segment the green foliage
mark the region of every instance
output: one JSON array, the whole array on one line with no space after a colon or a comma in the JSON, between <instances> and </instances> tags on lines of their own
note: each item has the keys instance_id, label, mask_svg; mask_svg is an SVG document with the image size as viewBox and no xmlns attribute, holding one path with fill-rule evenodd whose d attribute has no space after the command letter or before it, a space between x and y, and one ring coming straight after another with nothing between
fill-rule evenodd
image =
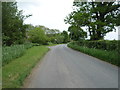
<instances>
[{"instance_id":1,"label":"green foliage","mask_svg":"<svg viewBox=\"0 0 120 90\"><path fill-rule=\"evenodd\" d=\"M63 35L61 35L61 32L59 30L55 29L46 29L45 31L48 38L48 41L52 43L56 44L59 43L57 44L62 43L63 43L63 39L64 39Z\"/></svg>"},{"instance_id":2,"label":"green foliage","mask_svg":"<svg viewBox=\"0 0 120 90\"><path fill-rule=\"evenodd\" d=\"M23 84L23 82L26 77L31 71L32 69L38 62L49 49L47 47L43 46L35 46L27 50L23 56L18 58L14 60L10 63L6 65L2 68L3 72L2 73L2 82L3 80L2 84L2 88L20 88Z\"/></svg>"},{"instance_id":3,"label":"green foliage","mask_svg":"<svg viewBox=\"0 0 120 90\"><path fill-rule=\"evenodd\" d=\"M60 34L58 34L55 39L55 41L58 45L59 44L64 42L64 36Z\"/></svg>"},{"instance_id":4,"label":"green foliage","mask_svg":"<svg viewBox=\"0 0 120 90\"><path fill-rule=\"evenodd\" d=\"M2 2L2 35L3 45L8 45L17 44L21 44L25 42L26 31L27 25L26 25L23 23L24 19L28 18L30 15L25 16L23 15L22 14L22 10L20 11L18 11L17 7L17 3L15 2Z\"/></svg>"},{"instance_id":5,"label":"green foliage","mask_svg":"<svg viewBox=\"0 0 120 90\"><path fill-rule=\"evenodd\" d=\"M74 2L73 6L75 6L74 11L66 17L64 21L66 22L64 23L67 23L71 25L70 27L72 27L72 30L68 30L74 32L75 31L80 30L81 27L87 27L88 33L89 31L90 39L93 40L99 40L104 39L104 37L107 33L115 30L115 26L119 26L120 25L119 22L120 15L119 11L120 7L119 6L119 2L107 2L101 1L103 2ZM75 32L73 36L77 35L75 34ZM81 34L83 33L81 32L80 32ZM80 34L79 36L81 36Z\"/></svg>"},{"instance_id":6,"label":"green foliage","mask_svg":"<svg viewBox=\"0 0 120 90\"><path fill-rule=\"evenodd\" d=\"M67 31L64 31L60 34L64 36L63 41L63 43L67 43L69 40L69 36Z\"/></svg>"},{"instance_id":7,"label":"green foliage","mask_svg":"<svg viewBox=\"0 0 120 90\"><path fill-rule=\"evenodd\" d=\"M87 38L87 34L82 28L75 26L70 26L68 29L68 31L71 33L69 35L72 40L80 40L85 38L86 36Z\"/></svg>"},{"instance_id":8,"label":"green foliage","mask_svg":"<svg viewBox=\"0 0 120 90\"><path fill-rule=\"evenodd\" d=\"M75 43L69 43L68 46L69 47L71 48L82 52L95 57L110 63L115 65L120 66L120 60L118 59L120 56L118 53L119 52L113 51L108 51L99 49L91 48L86 47L78 45L74 42Z\"/></svg>"},{"instance_id":9,"label":"green foliage","mask_svg":"<svg viewBox=\"0 0 120 90\"><path fill-rule=\"evenodd\" d=\"M45 44L47 43L47 36L45 35L45 31L43 30L39 27L36 27L32 30L28 31L28 38L32 43Z\"/></svg>"},{"instance_id":10,"label":"green foliage","mask_svg":"<svg viewBox=\"0 0 120 90\"><path fill-rule=\"evenodd\" d=\"M59 30L55 29L50 29L44 26L38 25L40 26L34 26L36 27L29 25L29 30L27 30L27 37L28 41L29 41L33 43L44 44L46 45L51 43L55 44L64 43L62 42L67 42L68 40L68 36L67 32L64 31L64 33L61 33Z\"/></svg>"},{"instance_id":11,"label":"green foliage","mask_svg":"<svg viewBox=\"0 0 120 90\"><path fill-rule=\"evenodd\" d=\"M90 48L100 49L110 51L114 51L112 50L117 51L118 51L118 42L120 42L120 41L116 40L107 41L107 40L93 41L89 41L83 40L85 41L78 41L77 43L78 45Z\"/></svg>"},{"instance_id":12,"label":"green foliage","mask_svg":"<svg viewBox=\"0 0 120 90\"><path fill-rule=\"evenodd\" d=\"M17 58L23 55L27 49L32 47L34 45L30 43L25 43L27 44L18 45L8 46L2 47L2 64L3 66L9 63L16 58Z\"/></svg>"}]
</instances>

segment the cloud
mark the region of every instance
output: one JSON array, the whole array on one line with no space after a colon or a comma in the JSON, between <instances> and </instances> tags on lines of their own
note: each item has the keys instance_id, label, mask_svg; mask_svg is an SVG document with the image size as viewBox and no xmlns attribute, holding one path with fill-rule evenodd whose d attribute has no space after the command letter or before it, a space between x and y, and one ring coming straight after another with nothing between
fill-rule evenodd
<instances>
[{"instance_id":1,"label":"cloud","mask_svg":"<svg viewBox=\"0 0 120 90\"><path fill-rule=\"evenodd\" d=\"M64 23L64 19L72 10L72 8L73 0L34 0L36 1L30 0L28 3L27 0L23 0L22 2L18 2L18 6L20 10L21 9L23 10L25 15L28 14L32 14L33 16L25 20L25 23L30 23L34 25L42 25L46 26L50 28L54 28L59 29L62 31L63 30L67 30L67 29L69 25L67 25ZM20 0L16 0L18 1Z\"/></svg>"}]
</instances>

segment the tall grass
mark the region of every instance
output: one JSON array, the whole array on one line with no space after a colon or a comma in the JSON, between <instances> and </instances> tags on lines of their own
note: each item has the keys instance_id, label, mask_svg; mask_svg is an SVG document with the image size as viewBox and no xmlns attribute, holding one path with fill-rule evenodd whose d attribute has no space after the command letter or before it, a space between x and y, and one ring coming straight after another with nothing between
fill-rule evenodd
<instances>
[{"instance_id":1,"label":"tall grass","mask_svg":"<svg viewBox=\"0 0 120 90\"><path fill-rule=\"evenodd\" d=\"M20 45L6 46L2 48L2 63L3 67L4 65L9 63L10 62L14 59L19 57L22 56L27 49L32 47L34 45L31 43L28 43Z\"/></svg>"},{"instance_id":2,"label":"tall grass","mask_svg":"<svg viewBox=\"0 0 120 90\"><path fill-rule=\"evenodd\" d=\"M110 63L115 65L120 66L120 61L118 59L120 55L119 56L118 52L114 51L108 51L99 49L84 47L85 46L80 46L74 43L69 43L68 46L69 47L71 48L82 52L95 57Z\"/></svg>"},{"instance_id":3,"label":"tall grass","mask_svg":"<svg viewBox=\"0 0 120 90\"><path fill-rule=\"evenodd\" d=\"M27 50L26 51L24 55L18 58L17 58L10 63L4 66L3 65L2 71L3 69L2 78L2 87L5 88L20 88L23 84L23 82L26 77L30 72L32 69L45 54L49 49L45 46L35 46Z\"/></svg>"}]
</instances>

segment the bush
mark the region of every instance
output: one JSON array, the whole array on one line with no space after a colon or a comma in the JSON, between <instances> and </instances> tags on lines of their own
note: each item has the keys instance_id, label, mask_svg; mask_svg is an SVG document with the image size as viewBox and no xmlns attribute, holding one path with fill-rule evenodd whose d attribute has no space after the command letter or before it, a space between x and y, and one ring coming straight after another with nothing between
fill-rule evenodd
<instances>
[{"instance_id":1,"label":"bush","mask_svg":"<svg viewBox=\"0 0 120 90\"><path fill-rule=\"evenodd\" d=\"M3 67L4 65L9 63L10 62L14 59L19 57L23 55L26 50L27 49L32 47L34 45L31 43L27 43L25 44L19 45L15 45L2 47L2 63Z\"/></svg>"},{"instance_id":2,"label":"bush","mask_svg":"<svg viewBox=\"0 0 120 90\"><path fill-rule=\"evenodd\" d=\"M120 50L118 48L118 44L120 41L116 40L108 41L108 40L94 41L90 41L84 40L86 41L80 41L76 42L78 45L90 48L100 49L110 51L114 51L112 50L117 51Z\"/></svg>"}]
</instances>

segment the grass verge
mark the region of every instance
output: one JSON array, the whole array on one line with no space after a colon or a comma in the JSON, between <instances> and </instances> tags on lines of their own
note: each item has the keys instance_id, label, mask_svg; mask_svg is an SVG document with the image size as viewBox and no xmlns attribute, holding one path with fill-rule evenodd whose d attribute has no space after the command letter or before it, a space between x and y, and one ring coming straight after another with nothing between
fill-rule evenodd
<instances>
[{"instance_id":1,"label":"grass verge","mask_svg":"<svg viewBox=\"0 0 120 90\"><path fill-rule=\"evenodd\" d=\"M25 44L18 45L6 46L2 47L2 66L3 66L11 62L11 61L16 59L17 58L22 56L23 54L24 56L25 51L30 48L33 47L33 43L27 43Z\"/></svg>"},{"instance_id":2,"label":"grass verge","mask_svg":"<svg viewBox=\"0 0 120 90\"><path fill-rule=\"evenodd\" d=\"M115 65L120 66L120 61L118 59L119 55L118 52L114 51L106 51L98 49L90 48L85 47L77 45L78 44L69 43L67 46L71 48L82 52L95 57L107 62L108 62Z\"/></svg>"},{"instance_id":3,"label":"grass verge","mask_svg":"<svg viewBox=\"0 0 120 90\"><path fill-rule=\"evenodd\" d=\"M3 84L2 82L3 88L20 88L22 86L23 82L26 77L30 72L31 70L36 64L43 56L49 49L45 46L35 46L27 50L26 51L24 55L10 62L10 63L6 65L2 68L3 71L2 76Z\"/></svg>"}]
</instances>

